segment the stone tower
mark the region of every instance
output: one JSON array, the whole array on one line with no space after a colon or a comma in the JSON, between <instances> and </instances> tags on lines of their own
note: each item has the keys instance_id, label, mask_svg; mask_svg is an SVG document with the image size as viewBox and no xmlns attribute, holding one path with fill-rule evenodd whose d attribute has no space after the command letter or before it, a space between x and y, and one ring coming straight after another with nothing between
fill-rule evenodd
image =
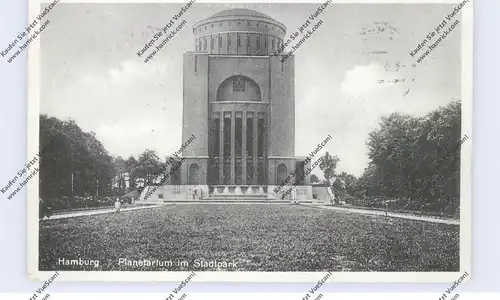
<instances>
[{"instance_id":1,"label":"stone tower","mask_svg":"<svg viewBox=\"0 0 500 300\"><path fill-rule=\"evenodd\" d=\"M262 13L246 9L230 9L218 13L193 25L196 51L184 53L183 82L183 122L182 133L183 141L196 137L182 153L183 162L171 165L178 170L173 170L171 178L164 183L177 186L180 198L184 194L191 195L193 189L199 189L204 199L217 199L227 197L279 199L279 195L274 195L272 189L293 172L297 178L303 178L299 183L306 198L311 196L308 176L303 176L305 166L300 164L304 159L295 158L295 106L294 83L294 56L282 61L281 55L274 55L283 44L286 28L283 24Z\"/></svg>"}]
</instances>

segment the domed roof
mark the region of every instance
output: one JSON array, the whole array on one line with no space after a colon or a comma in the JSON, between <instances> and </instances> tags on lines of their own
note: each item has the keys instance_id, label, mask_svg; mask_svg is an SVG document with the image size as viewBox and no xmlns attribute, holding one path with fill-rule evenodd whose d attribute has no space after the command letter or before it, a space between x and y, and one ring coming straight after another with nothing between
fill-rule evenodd
<instances>
[{"instance_id":1,"label":"domed roof","mask_svg":"<svg viewBox=\"0 0 500 300\"><path fill-rule=\"evenodd\" d=\"M262 18L273 19L267 15L253 10L242 8L237 8L235 9L230 9L219 12L210 17L210 18L214 18L230 16L235 16L254 17L260 17Z\"/></svg>"},{"instance_id":2,"label":"domed roof","mask_svg":"<svg viewBox=\"0 0 500 300\"><path fill-rule=\"evenodd\" d=\"M286 32L286 26L265 14L254 10L243 8L234 8L221 11L207 18L197 22L193 26L193 32L197 38L200 37L215 34L233 32L250 32L273 36L282 40Z\"/></svg>"}]
</instances>

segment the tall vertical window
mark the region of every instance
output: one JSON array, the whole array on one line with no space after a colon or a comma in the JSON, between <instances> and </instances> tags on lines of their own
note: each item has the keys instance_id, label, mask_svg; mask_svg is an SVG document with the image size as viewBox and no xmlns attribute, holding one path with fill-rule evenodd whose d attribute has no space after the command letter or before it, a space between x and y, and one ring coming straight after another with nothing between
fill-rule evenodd
<instances>
[{"instance_id":1,"label":"tall vertical window","mask_svg":"<svg viewBox=\"0 0 500 300\"><path fill-rule=\"evenodd\" d=\"M267 35L264 39L264 50L267 51Z\"/></svg>"},{"instance_id":2,"label":"tall vertical window","mask_svg":"<svg viewBox=\"0 0 500 300\"><path fill-rule=\"evenodd\" d=\"M246 185L253 184L253 161L250 159L247 160L246 179Z\"/></svg>"},{"instance_id":3,"label":"tall vertical window","mask_svg":"<svg viewBox=\"0 0 500 300\"><path fill-rule=\"evenodd\" d=\"M229 49L231 45L231 37L229 33L227 35L227 43L228 51L229 53Z\"/></svg>"},{"instance_id":4,"label":"tall vertical window","mask_svg":"<svg viewBox=\"0 0 500 300\"><path fill-rule=\"evenodd\" d=\"M212 150L212 157L219 157L220 149L220 119L217 118L216 120L215 118L212 124L212 139L213 143Z\"/></svg>"},{"instance_id":5,"label":"tall vertical window","mask_svg":"<svg viewBox=\"0 0 500 300\"><path fill-rule=\"evenodd\" d=\"M237 34L237 47L240 47L241 45L241 38L239 34Z\"/></svg>"},{"instance_id":6,"label":"tall vertical window","mask_svg":"<svg viewBox=\"0 0 500 300\"><path fill-rule=\"evenodd\" d=\"M237 185L241 185L242 183L242 177L243 179L242 170L242 165L241 161L237 161L236 163L235 161L235 184Z\"/></svg>"},{"instance_id":7,"label":"tall vertical window","mask_svg":"<svg viewBox=\"0 0 500 300\"><path fill-rule=\"evenodd\" d=\"M260 119L259 117L258 122L258 157L263 157L264 155L264 138L265 132L264 123L264 119Z\"/></svg>"},{"instance_id":8,"label":"tall vertical window","mask_svg":"<svg viewBox=\"0 0 500 300\"><path fill-rule=\"evenodd\" d=\"M266 175L265 172L264 163L263 161L259 161L258 164L258 168L257 181L259 185L261 185L265 184L265 179Z\"/></svg>"},{"instance_id":9,"label":"tall vertical window","mask_svg":"<svg viewBox=\"0 0 500 300\"><path fill-rule=\"evenodd\" d=\"M236 118L235 127L235 156L237 157L241 157L242 155L242 118Z\"/></svg>"},{"instance_id":10,"label":"tall vertical window","mask_svg":"<svg viewBox=\"0 0 500 300\"><path fill-rule=\"evenodd\" d=\"M257 35L256 44L258 50L260 47L260 35Z\"/></svg>"},{"instance_id":11,"label":"tall vertical window","mask_svg":"<svg viewBox=\"0 0 500 300\"><path fill-rule=\"evenodd\" d=\"M204 38L204 43L203 50L207 50L207 40L205 36Z\"/></svg>"},{"instance_id":12,"label":"tall vertical window","mask_svg":"<svg viewBox=\"0 0 500 300\"><path fill-rule=\"evenodd\" d=\"M219 183L219 160L217 159L212 159L214 160L210 160L209 170L209 174L210 174L207 178L208 183L212 185L220 184Z\"/></svg>"},{"instance_id":13,"label":"tall vertical window","mask_svg":"<svg viewBox=\"0 0 500 300\"><path fill-rule=\"evenodd\" d=\"M249 157L253 156L253 119L251 118L247 118L246 123L247 121L246 140L246 153Z\"/></svg>"},{"instance_id":14,"label":"tall vertical window","mask_svg":"<svg viewBox=\"0 0 500 300\"><path fill-rule=\"evenodd\" d=\"M222 37L220 34L218 40L219 46L219 50L222 46Z\"/></svg>"},{"instance_id":15,"label":"tall vertical window","mask_svg":"<svg viewBox=\"0 0 500 300\"><path fill-rule=\"evenodd\" d=\"M224 153L224 157L230 157L231 153L231 119L229 118L224 118L224 133L223 131L224 137L224 150L223 148Z\"/></svg>"},{"instance_id":16,"label":"tall vertical window","mask_svg":"<svg viewBox=\"0 0 500 300\"><path fill-rule=\"evenodd\" d=\"M211 36L211 50L215 49L214 48L215 41L214 36Z\"/></svg>"},{"instance_id":17,"label":"tall vertical window","mask_svg":"<svg viewBox=\"0 0 500 300\"><path fill-rule=\"evenodd\" d=\"M225 159L223 166L223 184L227 185L230 184L231 184L231 165L230 161L226 161Z\"/></svg>"},{"instance_id":18,"label":"tall vertical window","mask_svg":"<svg viewBox=\"0 0 500 300\"><path fill-rule=\"evenodd\" d=\"M273 38L272 40L272 50L274 53L275 49L275 42Z\"/></svg>"}]
</instances>

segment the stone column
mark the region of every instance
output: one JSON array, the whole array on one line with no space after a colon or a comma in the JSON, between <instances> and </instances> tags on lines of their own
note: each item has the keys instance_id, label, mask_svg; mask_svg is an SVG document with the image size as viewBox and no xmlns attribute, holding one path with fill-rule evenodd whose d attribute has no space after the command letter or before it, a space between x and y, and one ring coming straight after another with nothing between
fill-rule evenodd
<instances>
[{"instance_id":1,"label":"stone column","mask_svg":"<svg viewBox=\"0 0 500 300\"><path fill-rule=\"evenodd\" d=\"M246 143L247 135L246 137L247 131L247 112L243 110L242 121L242 183L243 185L247 184L246 179L246 166L247 159L246 150Z\"/></svg>"},{"instance_id":2,"label":"stone column","mask_svg":"<svg viewBox=\"0 0 500 300\"><path fill-rule=\"evenodd\" d=\"M258 172L257 174L258 168L258 158L257 160L258 154L258 138L259 140L258 131L258 116L257 112L254 112L253 119L253 170L254 168L253 184L257 185L258 183Z\"/></svg>"},{"instance_id":3,"label":"stone column","mask_svg":"<svg viewBox=\"0 0 500 300\"><path fill-rule=\"evenodd\" d=\"M231 153L230 172L230 182L231 184L235 184L235 147L236 143L235 138L235 130L236 120L235 111L232 111L231 114L231 141L230 145L231 149Z\"/></svg>"},{"instance_id":4,"label":"stone column","mask_svg":"<svg viewBox=\"0 0 500 300\"><path fill-rule=\"evenodd\" d=\"M224 111L221 110L219 132L219 180L218 184L221 185L223 184L223 165L224 161L223 160L224 140L224 133L223 135L224 129Z\"/></svg>"}]
</instances>

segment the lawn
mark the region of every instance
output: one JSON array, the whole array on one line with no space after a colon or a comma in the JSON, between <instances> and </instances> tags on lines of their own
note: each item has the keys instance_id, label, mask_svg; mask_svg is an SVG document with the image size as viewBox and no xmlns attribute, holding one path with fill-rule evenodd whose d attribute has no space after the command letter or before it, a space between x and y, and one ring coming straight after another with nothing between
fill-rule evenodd
<instances>
[{"instance_id":1,"label":"lawn","mask_svg":"<svg viewBox=\"0 0 500 300\"><path fill-rule=\"evenodd\" d=\"M237 268L227 269L237 271L459 271L459 226L335 211L298 205L232 204L194 204L190 205L175 205L125 212L40 222L39 261L40 270L102 270L106 271L131 270L186 270L213 271L217 268L194 268L193 263L195 259L237 262ZM118 258L177 261L181 260L189 262L190 266L144 267L118 265ZM58 258L99 260L99 267L57 266Z\"/></svg>"}]
</instances>

